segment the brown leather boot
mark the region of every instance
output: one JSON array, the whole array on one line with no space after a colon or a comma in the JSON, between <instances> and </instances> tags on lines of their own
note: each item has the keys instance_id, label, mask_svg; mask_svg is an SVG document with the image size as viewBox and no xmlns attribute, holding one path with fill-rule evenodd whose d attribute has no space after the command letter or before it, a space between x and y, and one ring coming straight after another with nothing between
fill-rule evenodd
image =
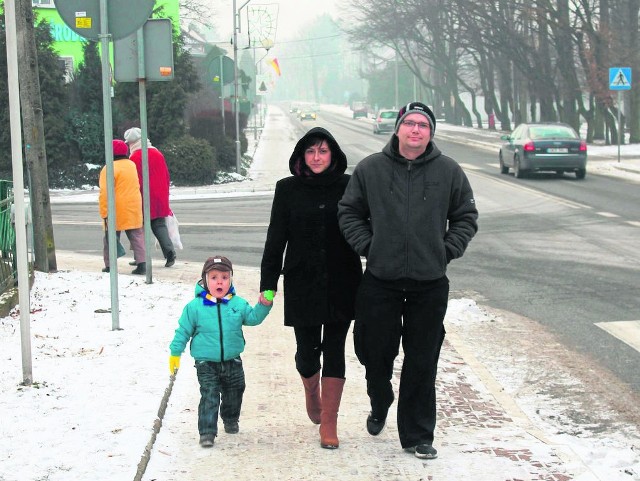
<instances>
[{"instance_id":1,"label":"brown leather boot","mask_svg":"<svg viewBox=\"0 0 640 481\"><path fill-rule=\"evenodd\" d=\"M329 449L335 449L339 447L339 442L337 434L337 420L345 379L341 378L322 377L322 382L321 395L322 401L321 424L320 429L321 447Z\"/></svg>"},{"instance_id":2,"label":"brown leather boot","mask_svg":"<svg viewBox=\"0 0 640 481\"><path fill-rule=\"evenodd\" d=\"M321 420L321 408L320 385L320 370L312 376L308 378L301 377L304 386L305 392L306 409L310 420L315 424L320 424Z\"/></svg>"}]
</instances>

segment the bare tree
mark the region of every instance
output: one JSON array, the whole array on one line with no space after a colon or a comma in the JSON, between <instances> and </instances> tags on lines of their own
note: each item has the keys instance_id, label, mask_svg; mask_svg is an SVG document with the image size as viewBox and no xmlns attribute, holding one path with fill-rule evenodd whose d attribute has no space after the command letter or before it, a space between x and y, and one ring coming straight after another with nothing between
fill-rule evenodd
<instances>
[{"instance_id":1,"label":"bare tree","mask_svg":"<svg viewBox=\"0 0 640 481\"><path fill-rule=\"evenodd\" d=\"M54 236L51 213L43 119L34 23L33 9L31 0L16 0L16 24L19 71L20 77L20 93L25 153L30 191L32 218L34 237L35 269L44 272L52 272L57 270Z\"/></svg>"},{"instance_id":2,"label":"bare tree","mask_svg":"<svg viewBox=\"0 0 640 481\"><path fill-rule=\"evenodd\" d=\"M467 89L472 99L472 108L477 119L479 114L475 105L475 94L482 92L485 99L485 113L497 115L503 129L510 130L512 120L516 123L527 120L561 120L579 129L582 117L588 124L587 140L604 139L607 143L616 142L619 134L615 121L617 109L608 86L608 68L616 63L640 69L640 54L636 51L640 28L640 0L395 0L352 0L352 26L347 31L361 50L393 49L424 86L433 92L434 105L443 105L448 121L469 123L469 115L460 99L459 88ZM640 91L636 88L626 94L629 104L628 114L632 141L640 141Z\"/></svg>"}]
</instances>

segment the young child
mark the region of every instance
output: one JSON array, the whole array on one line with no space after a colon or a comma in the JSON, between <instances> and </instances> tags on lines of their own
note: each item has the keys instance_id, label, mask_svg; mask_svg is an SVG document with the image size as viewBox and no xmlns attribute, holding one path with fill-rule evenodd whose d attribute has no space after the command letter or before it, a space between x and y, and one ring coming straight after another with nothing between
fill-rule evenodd
<instances>
[{"instance_id":1,"label":"young child","mask_svg":"<svg viewBox=\"0 0 640 481\"><path fill-rule=\"evenodd\" d=\"M190 352L195 361L201 396L198 411L198 428L201 447L212 447L217 433L218 411L223 421L225 432L231 434L239 433L238 423L245 386L245 377L241 357L245 344L242 329L243 325L255 326L261 323L271 310L272 302L261 293L257 304L252 308L246 300L236 295L232 281L233 269L229 259L221 256L207 258L202 270L202 278L196 283L195 296L184 308L170 348L171 353L169 364L171 375L176 372L180 364L180 357L190 339Z\"/></svg>"}]
</instances>

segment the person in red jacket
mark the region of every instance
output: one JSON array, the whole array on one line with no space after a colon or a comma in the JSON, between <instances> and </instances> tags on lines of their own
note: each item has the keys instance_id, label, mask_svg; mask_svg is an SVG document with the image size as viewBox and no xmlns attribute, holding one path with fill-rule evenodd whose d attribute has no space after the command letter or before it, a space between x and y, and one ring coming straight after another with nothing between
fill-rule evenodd
<instances>
[{"instance_id":1,"label":"person in red jacket","mask_svg":"<svg viewBox=\"0 0 640 481\"><path fill-rule=\"evenodd\" d=\"M171 216L172 212L169 205L169 195L170 175L163 154L147 140L148 154L149 188L151 229L159 244L166 260L165 267L171 267L176 261L176 251L170 238L166 223L166 217ZM142 151L141 132L140 128L135 127L127 130L124 135L125 141L129 148L131 161L136 165L141 192L143 193L142 160Z\"/></svg>"}]
</instances>

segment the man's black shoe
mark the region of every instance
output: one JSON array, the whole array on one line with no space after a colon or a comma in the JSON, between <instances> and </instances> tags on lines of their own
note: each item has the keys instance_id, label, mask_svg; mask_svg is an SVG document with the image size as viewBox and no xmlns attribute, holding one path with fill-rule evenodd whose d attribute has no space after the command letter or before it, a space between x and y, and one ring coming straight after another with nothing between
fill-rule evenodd
<instances>
[{"instance_id":1,"label":"man's black shoe","mask_svg":"<svg viewBox=\"0 0 640 481\"><path fill-rule=\"evenodd\" d=\"M367 418L366 426L368 433L373 436L379 435L383 430L385 426L386 422L386 418L375 418L371 412Z\"/></svg>"},{"instance_id":2,"label":"man's black shoe","mask_svg":"<svg viewBox=\"0 0 640 481\"><path fill-rule=\"evenodd\" d=\"M426 444L420 444L416 446L409 448L405 448L406 451L414 453L415 457L422 459L434 459L438 457L437 450L430 444L424 443Z\"/></svg>"},{"instance_id":3,"label":"man's black shoe","mask_svg":"<svg viewBox=\"0 0 640 481\"><path fill-rule=\"evenodd\" d=\"M174 265L175 263L176 257L176 253L173 251L172 251L168 253L166 260L165 267L170 267Z\"/></svg>"}]
</instances>

